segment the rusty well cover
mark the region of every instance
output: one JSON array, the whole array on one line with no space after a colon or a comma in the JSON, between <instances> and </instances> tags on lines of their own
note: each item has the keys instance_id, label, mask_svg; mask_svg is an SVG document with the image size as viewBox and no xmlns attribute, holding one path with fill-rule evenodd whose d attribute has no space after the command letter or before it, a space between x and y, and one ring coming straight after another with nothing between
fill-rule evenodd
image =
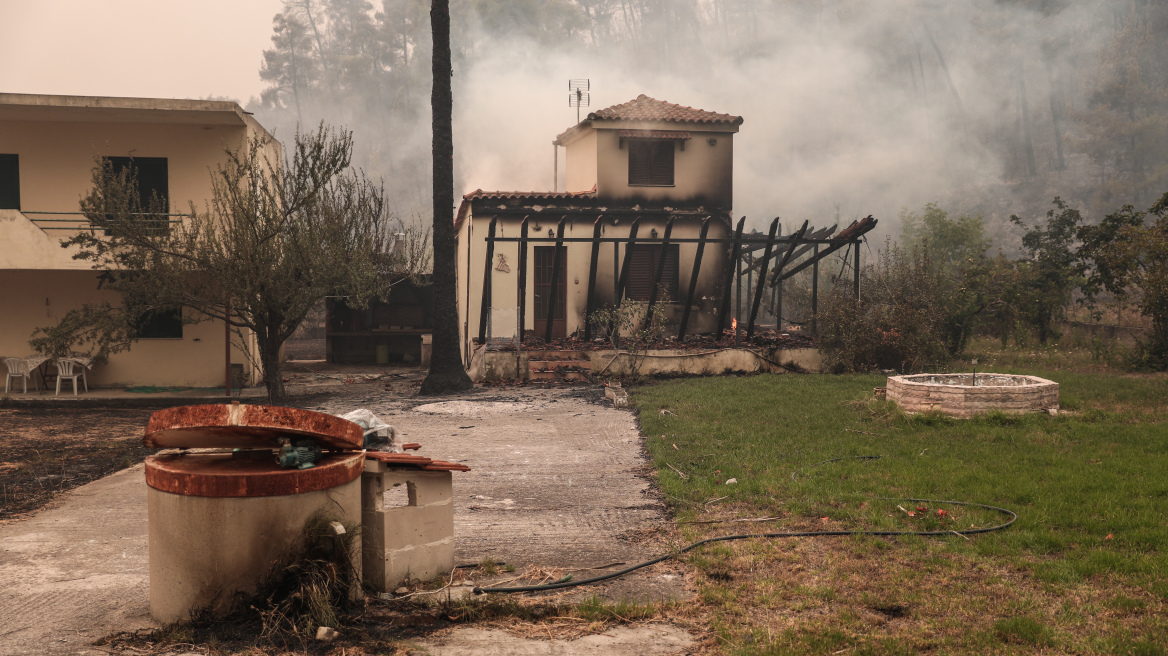
<instances>
[{"instance_id":1,"label":"rusty well cover","mask_svg":"<svg viewBox=\"0 0 1168 656\"><path fill-rule=\"evenodd\" d=\"M241 454L155 455L145 459L146 483L154 489L186 496L213 497L260 497L299 494L332 488L352 481L361 475L365 461L364 452L328 453L313 467L306 469L284 469L279 466L271 452L249 452Z\"/></svg>"},{"instance_id":2,"label":"rusty well cover","mask_svg":"<svg viewBox=\"0 0 1168 656\"><path fill-rule=\"evenodd\" d=\"M152 415L142 442L150 448L278 448L282 437L305 437L313 439L324 449L363 449L363 430L358 424L327 414L295 408L232 403L228 404L185 406L160 410Z\"/></svg>"}]
</instances>

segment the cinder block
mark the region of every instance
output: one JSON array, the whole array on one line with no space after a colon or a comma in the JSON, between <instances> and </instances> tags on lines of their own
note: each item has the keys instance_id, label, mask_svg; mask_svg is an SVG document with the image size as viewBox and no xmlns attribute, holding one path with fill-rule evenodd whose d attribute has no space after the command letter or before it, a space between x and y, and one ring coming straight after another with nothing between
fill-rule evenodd
<instances>
[{"instance_id":1,"label":"cinder block","mask_svg":"<svg viewBox=\"0 0 1168 656\"><path fill-rule=\"evenodd\" d=\"M452 473L448 471L425 471L405 468L401 469L389 469L380 475L383 482L383 491L397 485L402 484L412 487L410 505L422 506L437 503L444 503L452 501Z\"/></svg>"},{"instance_id":2,"label":"cinder block","mask_svg":"<svg viewBox=\"0 0 1168 656\"><path fill-rule=\"evenodd\" d=\"M454 544L452 537L442 541L409 548L385 552L382 566L384 586L384 590L392 590L405 581L413 579L428 580L440 575L449 575L454 566Z\"/></svg>"}]
</instances>

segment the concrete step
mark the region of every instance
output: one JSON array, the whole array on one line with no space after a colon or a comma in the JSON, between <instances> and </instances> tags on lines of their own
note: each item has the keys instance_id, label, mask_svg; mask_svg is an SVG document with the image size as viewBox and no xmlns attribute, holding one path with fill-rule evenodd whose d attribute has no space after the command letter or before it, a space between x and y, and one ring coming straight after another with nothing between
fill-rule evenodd
<instances>
[{"instance_id":1,"label":"concrete step","mask_svg":"<svg viewBox=\"0 0 1168 656\"><path fill-rule=\"evenodd\" d=\"M532 370L528 372L528 380L572 380L585 381L589 380L586 372L577 370L566 370L562 371L550 370Z\"/></svg>"},{"instance_id":2,"label":"concrete step","mask_svg":"<svg viewBox=\"0 0 1168 656\"><path fill-rule=\"evenodd\" d=\"M538 359L529 359L529 370L555 369L559 368L589 370L591 369L591 361L586 359L581 360L573 359L558 359L554 360Z\"/></svg>"}]
</instances>

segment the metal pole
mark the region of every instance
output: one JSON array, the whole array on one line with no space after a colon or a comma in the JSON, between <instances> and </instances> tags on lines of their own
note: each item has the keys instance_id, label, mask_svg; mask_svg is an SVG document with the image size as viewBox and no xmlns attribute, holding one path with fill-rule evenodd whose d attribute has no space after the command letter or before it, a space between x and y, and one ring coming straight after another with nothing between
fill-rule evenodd
<instances>
[{"instance_id":1,"label":"metal pole","mask_svg":"<svg viewBox=\"0 0 1168 656\"><path fill-rule=\"evenodd\" d=\"M549 299L546 304L547 312L547 322L545 332L545 344L551 343L557 301L558 297L557 288L559 281L559 272L562 261L561 251L563 244L564 227L567 220L566 216L560 219L557 228L557 240L554 248L552 270L550 281Z\"/></svg>"},{"instance_id":2,"label":"metal pole","mask_svg":"<svg viewBox=\"0 0 1168 656\"><path fill-rule=\"evenodd\" d=\"M860 241L858 238L854 243L855 248L854 265L854 279L853 288L855 300L859 303L860 297Z\"/></svg>"},{"instance_id":3,"label":"metal pole","mask_svg":"<svg viewBox=\"0 0 1168 656\"><path fill-rule=\"evenodd\" d=\"M225 304L224 318L225 334L225 396L230 397L232 388L231 371L231 344L229 319L230 313L230 301L228 300Z\"/></svg>"},{"instance_id":4,"label":"metal pole","mask_svg":"<svg viewBox=\"0 0 1168 656\"><path fill-rule=\"evenodd\" d=\"M678 335L678 340L683 342L695 295L700 272L709 225L711 218L707 217L701 222L699 240L689 282L689 286Z\"/></svg>"},{"instance_id":5,"label":"metal pole","mask_svg":"<svg viewBox=\"0 0 1168 656\"><path fill-rule=\"evenodd\" d=\"M595 309L595 292L601 232L603 215L596 217L593 234L594 240L592 244L586 303L584 334L585 341L591 340L592 327L591 322L592 315Z\"/></svg>"},{"instance_id":6,"label":"metal pole","mask_svg":"<svg viewBox=\"0 0 1168 656\"><path fill-rule=\"evenodd\" d=\"M492 266L498 217L494 216L489 223L487 239L486 256L484 263L484 270L483 289L480 301L480 310L478 338L480 344L486 344L487 325L489 317L489 309L491 304L492 290Z\"/></svg>"}]
</instances>

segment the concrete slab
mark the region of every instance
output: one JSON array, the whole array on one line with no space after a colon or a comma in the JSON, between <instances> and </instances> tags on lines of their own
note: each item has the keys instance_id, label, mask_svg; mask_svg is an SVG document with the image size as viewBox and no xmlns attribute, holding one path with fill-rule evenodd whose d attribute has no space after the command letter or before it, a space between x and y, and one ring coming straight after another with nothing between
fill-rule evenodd
<instances>
[{"instance_id":1,"label":"concrete slab","mask_svg":"<svg viewBox=\"0 0 1168 656\"><path fill-rule=\"evenodd\" d=\"M56 507L40 512L29 519L0 525L0 617L0 655L91 653L90 643L111 632L155 626L149 615L146 488L141 464L67 492Z\"/></svg>"},{"instance_id":2,"label":"concrete slab","mask_svg":"<svg viewBox=\"0 0 1168 656\"><path fill-rule=\"evenodd\" d=\"M468 627L457 629L439 639L417 642L417 648L409 654L433 656L460 656L470 654L477 656L583 656L588 655L621 656L650 656L681 653L695 642L692 636L683 630L670 625L652 625L633 627L617 626L601 634L586 636L572 640L539 640L520 638L499 630L486 630Z\"/></svg>"},{"instance_id":3,"label":"concrete slab","mask_svg":"<svg viewBox=\"0 0 1168 656\"><path fill-rule=\"evenodd\" d=\"M381 385L344 385L309 407L337 414L365 406L396 426L401 440L423 443L421 455L466 463L473 471L454 473L455 539L456 563L478 563L485 557L517 566L534 565L553 567L591 567L647 559L661 549L639 538L663 519L663 506L653 497L648 480L638 475L645 464L633 413L611 408L598 389L523 389L501 392L481 391L437 400L389 396ZM140 465L68 492L53 506L27 519L0 524L0 654L90 654L90 642L111 632L149 627L146 486ZM654 599L686 597L684 579L661 565L637 574L646 578L582 590L582 594L599 593L610 598L634 598L650 589ZM534 641L541 653L623 653L617 651L547 652L548 642Z\"/></svg>"}]
</instances>

